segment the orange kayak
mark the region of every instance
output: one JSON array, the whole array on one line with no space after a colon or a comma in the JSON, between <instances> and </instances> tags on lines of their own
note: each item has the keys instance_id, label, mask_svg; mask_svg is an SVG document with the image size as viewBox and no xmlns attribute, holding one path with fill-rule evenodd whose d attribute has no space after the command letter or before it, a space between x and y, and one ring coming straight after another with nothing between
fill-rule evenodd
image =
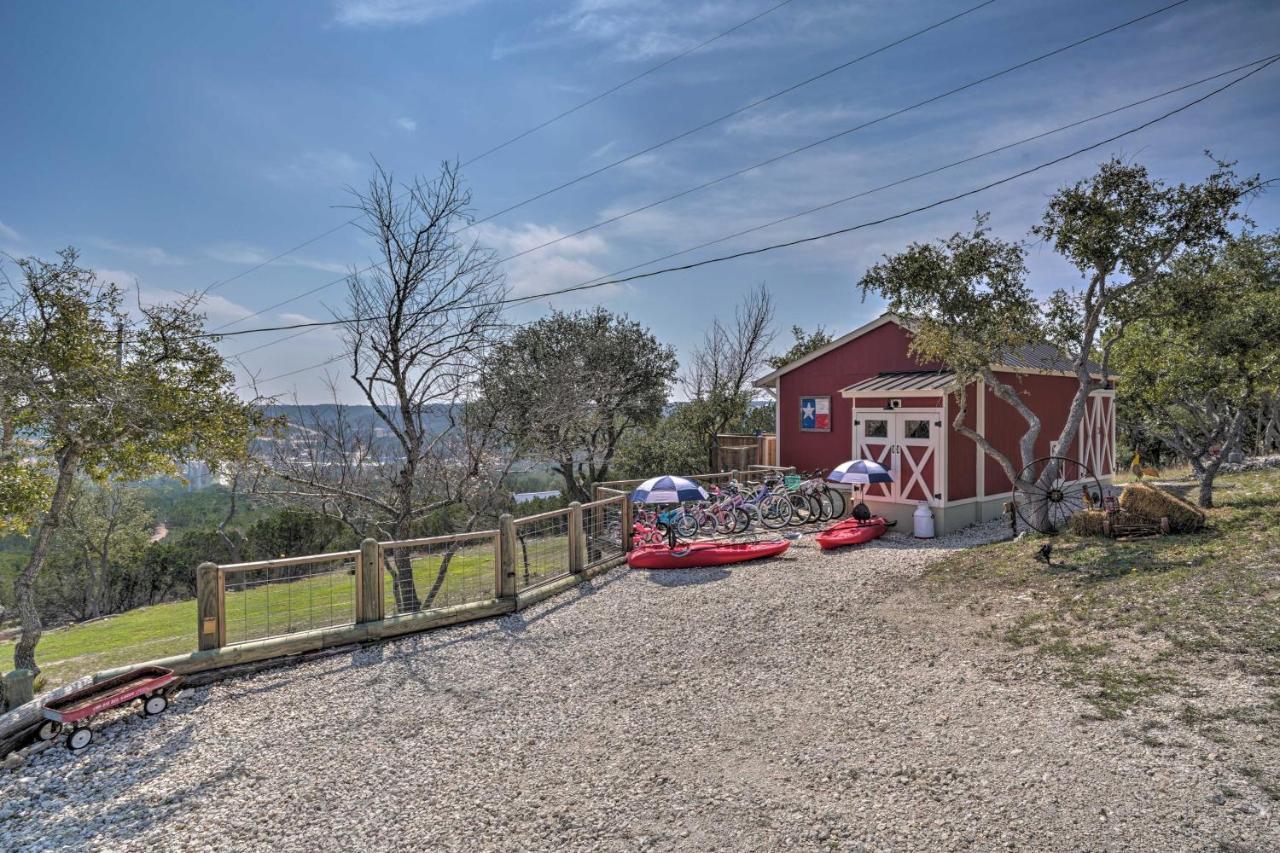
<instances>
[{"instance_id":1,"label":"orange kayak","mask_svg":"<svg viewBox=\"0 0 1280 853\"><path fill-rule=\"evenodd\" d=\"M673 569L711 567L776 556L786 551L790 544L786 539L767 542L731 543L713 542L701 542L671 549L664 545L648 545L635 548L628 554L627 561L632 569Z\"/></svg>"},{"instance_id":2,"label":"orange kayak","mask_svg":"<svg viewBox=\"0 0 1280 853\"><path fill-rule=\"evenodd\" d=\"M816 536L817 541L822 549L827 550L845 546L865 543L883 535L888 525L883 517L875 516L865 521L850 519L840 522Z\"/></svg>"}]
</instances>

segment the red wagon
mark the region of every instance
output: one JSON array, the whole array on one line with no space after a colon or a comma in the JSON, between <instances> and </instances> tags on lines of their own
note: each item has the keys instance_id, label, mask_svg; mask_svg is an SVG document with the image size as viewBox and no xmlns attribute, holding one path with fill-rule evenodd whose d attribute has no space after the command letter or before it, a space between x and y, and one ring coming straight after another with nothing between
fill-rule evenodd
<instances>
[{"instance_id":1,"label":"red wagon","mask_svg":"<svg viewBox=\"0 0 1280 853\"><path fill-rule=\"evenodd\" d=\"M41 740L53 740L67 727L72 728L67 740L67 747L75 753L92 743L93 734L87 723L90 719L103 711L141 699L143 711L149 716L163 713L169 705L169 698L180 679L171 669L155 666L144 666L74 691L47 703L42 710L47 720L39 729L38 735Z\"/></svg>"}]
</instances>

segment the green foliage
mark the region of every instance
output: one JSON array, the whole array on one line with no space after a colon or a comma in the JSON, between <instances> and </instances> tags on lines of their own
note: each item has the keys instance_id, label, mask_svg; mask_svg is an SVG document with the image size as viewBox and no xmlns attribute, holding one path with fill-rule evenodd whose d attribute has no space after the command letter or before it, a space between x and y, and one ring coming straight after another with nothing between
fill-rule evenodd
<instances>
[{"instance_id":1,"label":"green foliage","mask_svg":"<svg viewBox=\"0 0 1280 853\"><path fill-rule=\"evenodd\" d=\"M1215 249L1183 255L1172 265L1159 290L1142 306L1143 314L1130 322L1113 346L1113 360L1125 391L1120 401L1125 419L1141 426L1139 431L1163 441L1191 464L1203 482L1207 473L1203 458L1214 445L1235 446L1242 433L1244 412L1280 385L1280 352L1274 343L1280 339L1280 234L1246 234Z\"/></svg>"},{"instance_id":2,"label":"green foliage","mask_svg":"<svg viewBox=\"0 0 1280 853\"><path fill-rule=\"evenodd\" d=\"M157 520L164 523L171 533L187 529L206 527L217 527L225 518L230 508L231 494L228 488L220 484L214 484L199 490L191 490L180 480L166 478L146 483L142 491L144 501ZM243 522L243 512L252 510L242 505L238 510L236 520Z\"/></svg>"},{"instance_id":3,"label":"green foliage","mask_svg":"<svg viewBox=\"0 0 1280 853\"><path fill-rule=\"evenodd\" d=\"M84 620L135 606L148 600L146 593L138 588L139 574L136 569L152 535L154 520L137 489L110 480L97 484L83 478L77 481L63 520L52 541L43 578L38 590L42 613L64 619Z\"/></svg>"},{"instance_id":4,"label":"green foliage","mask_svg":"<svg viewBox=\"0 0 1280 853\"><path fill-rule=\"evenodd\" d=\"M958 233L936 243L911 243L907 249L871 267L860 282L864 293L875 292L887 300L889 309L912 322L911 352L922 362L942 362L955 371L962 380L972 380L1007 352L1043 339L1040 312L1026 280L1025 250L1021 244L1005 241L992 235L985 215L979 215L971 232Z\"/></svg>"},{"instance_id":5,"label":"green foliage","mask_svg":"<svg viewBox=\"0 0 1280 853\"><path fill-rule=\"evenodd\" d=\"M205 332L196 294L169 305L126 308L124 290L79 266L75 250L65 249L54 263L31 257L16 261L23 280L10 286L0 306L0 428L0 480L20 485L5 489L0 515L11 530L38 519L30 558L15 581L15 596L24 626L14 665L36 669L34 653L41 627L33 590L79 473L98 481L131 480L175 471L178 459L202 460L212 467L242 456L261 417L235 395L234 376ZM14 503L34 488L14 477L15 465L57 473L53 488L35 489L50 496L41 504ZM18 434L36 437L21 452Z\"/></svg>"},{"instance_id":6,"label":"green foliage","mask_svg":"<svg viewBox=\"0 0 1280 853\"><path fill-rule=\"evenodd\" d=\"M607 478L620 442L634 429L657 422L677 369L674 350L658 342L651 332L639 324L600 308L587 312L557 312L520 328L493 352L482 374L483 395L501 412L507 428L524 449L550 459L572 499L587 500L590 483Z\"/></svg>"},{"instance_id":7,"label":"green foliage","mask_svg":"<svg viewBox=\"0 0 1280 853\"><path fill-rule=\"evenodd\" d=\"M820 324L813 332L806 332L803 327L796 325L791 328L795 340L791 347L783 354L771 357L767 360L770 367L777 369L787 365L831 343L833 339Z\"/></svg>"},{"instance_id":8,"label":"green foliage","mask_svg":"<svg viewBox=\"0 0 1280 853\"><path fill-rule=\"evenodd\" d=\"M629 434L620 448L618 456L618 474L620 479L630 479L667 474L695 474L707 471L707 459L702 433L711 418L706 412L707 403L694 399L688 402L676 404L671 413L653 425Z\"/></svg>"},{"instance_id":9,"label":"green foliage","mask_svg":"<svg viewBox=\"0 0 1280 853\"><path fill-rule=\"evenodd\" d=\"M67 248L56 264L29 257L18 261L25 282L10 310L19 315L4 343L10 352L3 377L7 400L22 400L25 426L41 438L40 450L50 458L69 447L77 452L81 468L96 479L115 477L130 480L174 471L177 459L200 459L213 466L242 454L258 415L234 395L234 375L205 333L194 296L171 305L143 307L141 321L125 308L123 289L78 266L76 251Z\"/></svg>"},{"instance_id":10,"label":"green foliage","mask_svg":"<svg viewBox=\"0 0 1280 853\"><path fill-rule=\"evenodd\" d=\"M749 410L743 423L741 431L746 434L752 434L758 431L764 433L773 433L776 426L776 402L770 402L764 405L753 406Z\"/></svg>"},{"instance_id":11,"label":"green foliage","mask_svg":"<svg viewBox=\"0 0 1280 853\"><path fill-rule=\"evenodd\" d=\"M255 522L247 531L247 544L245 560L271 559L359 547L359 538L337 519L306 510L281 509Z\"/></svg>"},{"instance_id":12,"label":"green foliage","mask_svg":"<svg viewBox=\"0 0 1280 853\"><path fill-rule=\"evenodd\" d=\"M1230 225L1242 218L1237 209L1243 199L1259 190L1258 179L1239 180L1229 164L1217 163L1214 171L1199 184L1169 186L1150 176L1144 167L1111 159L1092 176L1057 191L1031 234L1046 242L1081 273L1085 283L1081 290L1059 289L1041 305L1026 282L1025 246L993 237L981 215L970 234L956 234L936 244L913 244L869 270L860 283L864 293L877 292L913 326L912 352L920 361L940 363L957 372L955 428L975 441L1016 480L1018 470L1032 461L1042 423L1016 390L999 379L991 368L1020 346L1049 341L1066 354L1080 382L1057 440L1066 447L1074 440L1089 393L1105 385L1111 351L1124 325L1148 316L1152 299L1162 292L1176 258L1214 250L1231 236ZM1026 425L1015 456L996 447L963 425L967 383L979 377L1021 416ZM1042 476L1053 476L1052 466Z\"/></svg>"}]
</instances>

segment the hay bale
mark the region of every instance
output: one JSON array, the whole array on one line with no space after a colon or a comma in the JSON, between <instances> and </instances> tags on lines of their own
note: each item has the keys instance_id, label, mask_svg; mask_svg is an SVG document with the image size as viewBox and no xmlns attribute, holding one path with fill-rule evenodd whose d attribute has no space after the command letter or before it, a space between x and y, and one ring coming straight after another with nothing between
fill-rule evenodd
<instances>
[{"instance_id":1,"label":"hay bale","mask_svg":"<svg viewBox=\"0 0 1280 853\"><path fill-rule=\"evenodd\" d=\"M1168 517L1172 532L1196 532L1204 526L1205 516L1202 510L1190 503L1166 491L1146 483L1136 482L1125 485L1118 502L1122 510L1158 523L1162 517Z\"/></svg>"},{"instance_id":2,"label":"hay bale","mask_svg":"<svg viewBox=\"0 0 1280 853\"><path fill-rule=\"evenodd\" d=\"M1104 535L1104 525L1107 515L1105 511L1096 509L1085 509L1073 513L1068 520L1068 526L1072 533L1082 536L1089 536Z\"/></svg>"}]
</instances>

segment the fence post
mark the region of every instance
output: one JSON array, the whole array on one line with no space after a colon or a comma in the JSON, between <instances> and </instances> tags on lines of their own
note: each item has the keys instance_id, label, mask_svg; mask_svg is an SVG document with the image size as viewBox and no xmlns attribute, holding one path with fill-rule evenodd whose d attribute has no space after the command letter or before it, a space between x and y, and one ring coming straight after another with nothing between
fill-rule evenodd
<instances>
[{"instance_id":1,"label":"fence post","mask_svg":"<svg viewBox=\"0 0 1280 853\"><path fill-rule=\"evenodd\" d=\"M630 494L624 492L621 513L621 539L624 552L630 552L632 545L633 525L632 506Z\"/></svg>"},{"instance_id":2,"label":"fence post","mask_svg":"<svg viewBox=\"0 0 1280 853\"><path fill-rule=\"evenodd\" d=\"M223 645L224 631L223 597L221 593L221 574L217 564L210 562L203 562L197 568L196 576L197 584L197 616L198 650L202 651L219 648Z\"/></svg>"},{"instance_id":3,"label":"fence post","mask_svg":"<svg viewBox=\"0 0 1280 853\"><path fill-rule=\"evenodd\" d=\"M585 540L583 526L582 504L578 501L574 501L569 504L568 523L569 569L572 574L581 572L586 562L585 557Z\"/></svg>"},{"instance_id":4,"label":"fence post","mask_svg":"<svg viewBox=\"0 0 1280 853\"><path fill-rule=\"evenodd\" d=\"M372 538L366 538L361 542L359 555L356 562L356 622L361 623L381 621L384 617L384 603L380 549L378 541Z\"/></svg>"},{"instance_id":5,"label":"fence post","mask_svg":"<svg viewBox=\"0 0 1280 853\"><path fill-rule=\"evenodd\" d=\"M26 669L17 669L4 674L0 692L0 710L12 710L34 699L34 673Z\"/></svg>"},{"instance_id":6,"label":"fence post","mask_svg":"<svg viewBox=\"0 0 1280 853\"><path fill-rule=\"evenodd\" d=\"M514 598L516 594L515 550L516 540L514 520L511 514L503 513L499 520L499 536L500 564L498 597L503 598Z\"/></svg>"}]
</instances>

